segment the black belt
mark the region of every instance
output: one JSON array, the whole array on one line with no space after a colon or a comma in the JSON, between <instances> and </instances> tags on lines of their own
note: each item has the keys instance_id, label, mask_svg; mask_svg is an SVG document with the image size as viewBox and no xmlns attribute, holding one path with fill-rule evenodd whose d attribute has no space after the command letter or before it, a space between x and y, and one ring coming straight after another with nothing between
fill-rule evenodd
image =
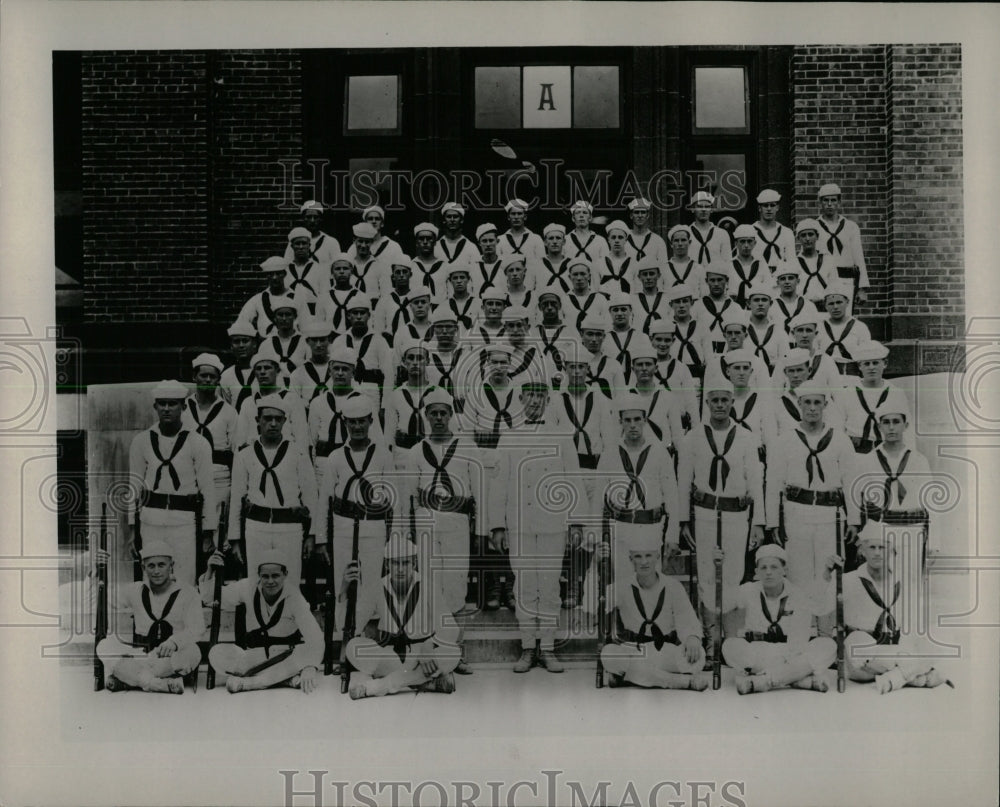
<instances>
[{"instance_id":1,"label":"black belt","mask_svg":"<svg viewBox=\"0 0 1000 807\"><path fill-rule=\"evenodd\" d=\"M744 637L748 642L752 642L756 641L760 642L777 643L787 643L787 636L775 637L774 635L763 632L746 631Z\"/></svg>"},{"instance_id":2,"label":"black belt","mask_svg":"<svg viewBox=\"0 0 1000 807\"><path fill-rule=\"evenodd\" d=\"M213 450L212 455L212 460L214 464L227 466L231 469L233 462L233 450Z\"/></svg>"},{"instance_id":3,"label":"black belt","mask_svg":"<svg viewBox=\"0 0 1000 807\"><path fill-rule=\"evenodd\" d=\"M245 510L245 515L246 519L264 523L281 524L302 523L304 518L292 508L273 508L265 506L248 503Z\"/></svg>"},{"instance_id":4,"label":"black belt","mask_svg":"<svg viewBox=\"0 0 1000 807\"><path fill-rule=\"evenodd\" d=\"M712 510L718 510L728 512L742 512L749 508L751 501L750 497L718 496L695 489L692 492L691 498L693 503L698 506Z\"/></svg>"},{"instance_id":5,"label":"black belt","mask_svg":"<svg viewBox=\"0 0 1000 807\"><path fill-rule=\"evenodd\" d=\"M665 510L663 506L651 509L623 509L617 508L611 505L607 505L608 516L615 521L637 524L658 524L665 514Z\"/></svg>"},{"instance_id":6,"label":"black belt","mask_svg":"<svg viewBox=\"0 0 1000 807\"><path fill-rule=\"evenodd\" d=\"M267 650L273 646L294 646L302 643L303 639L301 632L297 630L292 634L282 637L267 635L260 629L256 629L247 632L244 640L246 648L264 648Z\"/></svg>"},{"instance_id":7,"label":"black belt","mask_svg":"<svg viewBox=\"0 0 1000 807\"><path fill-rule=\"evenodd\" d=\"M841 266L837 268L838 279L850 279L858 283L860 279L860 269L856 266Z\"/></svg>"},{"instance_id":8,"label":"black belt","mask_svg":"<svg viewBox=\"0 0 1000 807\"><path fill-rule=\"evenodd\" d=\"M474 498L454 495L448 496L433 493L424 489L418 489L419 504L423 507L440 512L471 515L474 510Z\"/></svg>"},{"instance_id":9,"label":"black belt","mask_svg":"<svg viewBox=\"0 0 1000 807\"><path fill-rule=\"evenodd\" d=\"M850 438L856 452L860 454L866 454L871 452L877 444L874 440L860 437L852 437Z\"/></svg>"},{"instance_id":10,"label":"black belt","mask_svg":"<svg viewBox=\"0 0 1000 807\"><path fill-rule=\"evenodd\" d=\"M865 515L870 520L890 524L900 525L905 524L919 524L925 522L928 518L928 512L922 509L904 510L886 510L871 503L865 503Z\"/></svg>"},{"instance_id":11,"label":"black belt","mask_svg":"<svg viewBox=\"0 0 1000 807\"><path fill-rule=\"evenodd\" d=\"M617 638L624 644L645 644L655 642L655 637L648 635L642 635L627 629L623 629ZM677 646L681 644L675 630L663 636L665 643Z\"/></svg>"},{"instance_id":12,"label":"black belt","mask_svg":"<svg viewBox=\"0 0 1000 807\"><path fill-rule=\"evenodd\" d=\"M144 499L143 506L147 508L167 510L176 510L194 512L198 510L201 505L201 494L171 494L148 492Z\"/></svg>"},{"instance_id":13,"label":"black belt","mask_svg":"<svg viewBox=\"0 0 1000 807\"><path fill-rule=\"evenodd\" d=\"M401 662L405 662L408 651L414 646L422 644L433 639L434 633L424 637L411 637L404 634L392 634L384 631L380 631L380 636L377 642L381 647L390 647L396 652L399 657Z\"/></svg>"},{"instance_id":14,"label":"black belt","mask_svg":"<svg viewBox=\"0 0 1000 807\"><path fill-rule=\"evenodd\" d=\"M384 521L390 516L391 510L390 506L376 507L369 508L348 500L344 500L338 497L334 497L332 501L333 514L349 519L368 520L377 520Z\"/></svg>"},{"instance_id":15,"label":"black belt","mask_svg":"<svg viewBox=\"0 0 1000 807\"><path fill-rule=\"evenodd\" d=\"M795 486L785 486L785 500L799 504L837 507L845 504L842 490L826 491L815 491Z\"/></svg>"},{"instance_id":16,"label":"black belt","mask_svg":"<svg viewBox=\"0 0 1000 807\"><path fill-rule=\"evenodd\" d=\"M598 455L588 454L578 454L579 466L584 469L592 470L596 470L598 465L599 457Z\"/></svg>"}]
</instances>

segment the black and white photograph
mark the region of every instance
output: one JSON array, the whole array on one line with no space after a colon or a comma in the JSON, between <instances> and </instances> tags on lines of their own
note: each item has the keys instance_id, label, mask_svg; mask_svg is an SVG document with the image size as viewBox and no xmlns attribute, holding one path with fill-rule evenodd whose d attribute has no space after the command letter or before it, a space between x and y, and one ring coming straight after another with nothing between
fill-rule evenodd
<instances>
[{"instance_id":1,"label":"black and white photograph","mask_svg":"<svg viewBox=\"0 0 1000 807\"><path fill-rule=\"evenodd\" d=\"M594 2L16 3L0 11L2 305L0 355L3 529L0 803L16 805L703 805L996 804L998 551L994 522L1000 320L995 314L998 19L989 6Z\"/></svg>"}]
</instances>

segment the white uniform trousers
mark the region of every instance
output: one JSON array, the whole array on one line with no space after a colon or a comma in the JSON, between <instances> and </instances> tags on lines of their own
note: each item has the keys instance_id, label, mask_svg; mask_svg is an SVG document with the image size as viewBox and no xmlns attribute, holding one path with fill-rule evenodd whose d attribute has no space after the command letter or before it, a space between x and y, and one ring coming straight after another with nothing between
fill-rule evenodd
<instances>
[{"instance_id":1,"label":"white uniform trousers","mask_svg":"<svg viewBox=\"0 0 1000 807\"><path fill-rule=\"evenodd\" d=\"M194 516L192 512L190 522L179 526L165 525L141 524L141 538L143 546L156 541L163 541L169 545L173 551L173 576L179 583L187 585L196 585L197 581L196 565L198 542L194 535Z\"/></svg>"},{"instance_id":2,"label":"white uniform trousers","mask_svg":"<svg viewBox=\"0 0 1000 807\"><path fill-rule=\"evenodd\" d=\"M303 531L301 523L266 523L247 518L246 523L246 557L248 574L252 577L256 577L258 573L257 565L261 556L267 551L276 551L285 557L288 573L285 585L291 589L298 589L301 580Z\"/></svg>"},{"instance_id":3,"label":"white uniform trousers","mask_svg":"<svg viewBox=\"0 0 1000 807\"><path fill-rule=\"evenodd\" d=\"M522 648L533 649L536 639L540 639L542 648L548 650L553 649L555 635L558 627L561 604L559 583L566 544L566 532L540 532L510 533L510 564L515 573L515 586L516 614L520 628Z\"/></svg>"},{"instance_id":4,"label":"white uniform trousers","mask_svg":"<svg viewBox=\"0 0 1000 807\"><path fill-rule=\"evenodd\" d=\"M223 502L230 504L231 488L231 471L229 466L217 464L213 466L213 472L217 506L216 509L221 519L221 512ZM229 540L237 539L239 536L227 536Z\"/></svg>"},{"instance_id":5,"label":"white uniform trousers","mask_svg":"<svg viewBox=\"0 0 1000 807\"><path fill-rule=\"evenodd\" d=\"M845 637L845 657L848 675L851 680L862 682L872 682L877 675L899 668L907 682L941 665L935 662L933 644L916 636L902 635L899 645L876 645L874 637L864 631L854 630Z\"/></svg>"},{"instance_id":6,"label":"white uniform trousers","mask_svg":"<svg viewBox=\"0 0 1000 807\"><path fill-rule=\"evenodd\" d=\"M800 657L804 657L810 665L813 674L818 675L828 668L836 659L836 642L832 639L825 637L812 638L804 647L784 643L759 641L748 641L744 638L730 637L723 642L723 654L727 664L739 672L748 671L753 674L761 674L769 672Z\"/></svg>"},{"instance_id":7,"label":"white uniform trousers","mask_svg":"<svg viewBox=\"0 0 1000 807\"><path fill-rule=\"evenodd\" d=\"M213 646L209 652L209 663L218 673L227 674L244 675L254 667L267 661L269 657L263 648L253 648L243 649L234 644L221 643ZM302 643L293 648L292 655L268 669L268 676L279 682L284 681L299 673L307 666L318 667L322 662L322 657L317 658L315 653L310 653ZM287 646L275 645L270 648L270 658L288 650Z\"/></svg>"},{"instance_id":8,"label":"white uniform trousers","mask_svg":"<svg viewBox=\"0 0 1000 807\"><path fill-rule=\"evenodd\" d=\"M653 686L659 680L657 674L663 672L686 674L693 674L701 671L705 662L705 653L703 648L699 648L699 655L695 662L688 662L682 645L664 644L660 650L656 650L653 642L640 645L610 643L601 650L601 658L606 672L613 675L623 675L632 683L641 686Z\"/></svg>"},{"instance_id":9,"label":"white uniform trousers","mask_svg":"<svg viewBox=\"0 0 1000 807\"><path fill-rule=\"evenodd\" d=\"M461 650L457 645L440 643L433 637L427 640L413 644L407 648L402 660L391 646L382 647L374 640L362 637L355 637L349 641L346 652L347 659L355 668L360 676L383 678L395 672L415 670L421 660L432 659L436 661L439 671L444 675L452 672L461 660Z\"/></svg>"},{"instance_id":10,"label":"white uniform trousers","mask_svg":"<svg viewBox=\"0 0 1000 807\"><path fill-rule=\"evenodd\" d=\"M469 519L466 514L448 513L419 507L414 511L420 535L420 524L433 525L430 532L429 567L435 599L434 612L439 614L448 613L456 614L465 605L470 559L470 534ZM420 559L427 557L427 547L422 546Z\"/></svg>"},{"instance_id":11,"label":"white uniform trousers","mask_svg":"<svg viewBox=\"0 0 1000 807\"><path fill-rule=\"evenodd\" d=\"M155 652L147 653L141 648L136 648L114 636L108 636L97 645L97 654L104 666L105 679L114 674L116 665L125 658L141 661L152 677L163 678L170 677L181 671L187 671L195 668L201 663L201 649L196 643L165 657L158 657Z\"/></svg>"},{"instance_id":12,"label":"white uniform trousers","mask_svg":"<svg viewBox=\"0 0 1000 807\"><path fill-rule=\"evenodd\" d=\"M787 580L801 587L807 587L823 574L826 560L835 551L835 516L837 507L801 504L785 500L784 505L785 530L787 537L786 549L788 560ZM841 513L842 540L847 525L843 513Z\"/></svg>"},{"instance_id":13,"label":"white uniform trousers","mask_svg":"<svg viewBox=\"0 0 1000 807\"><path fill-rule=\"evenodd\" d=\"M358 521L359 530L358 555L361 576L357 592L359 602L374 602L382 585L383 567L386 539L386 522L381 520L367 520L363 519ZM334 541L332 549L333 553L334 578L338 597L336 616L336 625L343 626L346 613L347 599L339 597L344 570L352 558L353 542L353 520L335 514L333 518ZM357 629L359 633L364 626L358 625Z\"/></svg>"},{"instance_id":14,"label":"white uniform trousers","mask_svg":"<svg viewBox=\"0 0 1000 807\"><path fill-rule=\"evenodd\" d=\"M722 566L723 592L723 611L732 607L730 599L734 597L743 577L749 528L747 511L739 512L722 512L722 546L724 554ZM717 543L716 511L695 505L693 509L695 534L699 600L712 616L716 611L716 580L714 554Z\"/></svg>"}]
</instances>

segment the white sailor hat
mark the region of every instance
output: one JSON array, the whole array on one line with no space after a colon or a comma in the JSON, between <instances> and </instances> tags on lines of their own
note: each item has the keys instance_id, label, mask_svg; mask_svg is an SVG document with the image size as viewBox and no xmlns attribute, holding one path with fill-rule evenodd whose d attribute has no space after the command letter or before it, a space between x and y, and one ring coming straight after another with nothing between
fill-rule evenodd
<instances>
[{"instance_id":1,"label":"white sailor hat","mask_svg":"<svg viewBox=\"0 0 1000 807\"><path fill-rule=\"evenodd\" d=\"M265 272L283 272L287 271L290 262L281 256L271 256L263 261L258 267Z\"/></svg>"},{"instance_id":2,"label":"white sailor hat","mask_svg":"<svg viewBox=\"0 0 1000 807\"><path fill-rule=\"evenodd\" d=\"M275 312L282 309L287 308L295 310L298 314L298 304L294 299L286 294L281 295L272 295L270 299L271 301L271 309Z\"/></svg>"},{"instance_id":3,"label":"white sailor hat","mask_svg":"<svg viewBox=\"0 0 1000 807\"><path fill-rule=\"evenodd\" d=\"M723 313L722 322L723 331L728 325L738 325L748 329L749 325L749 316L744 309L735 306L731 306Z\"/></svg>"},{"instance_id":4,"label":"white sailor hat","mask_svg":"<svg viewBox=\"0 0 1000 807\"><path fill-rule=\"evenodd\" d=\"M301 238L307 239L311 241L312 235L309 230L303 227L295 227L288 233L288 241L291 242L296 239Z\"/></svg>"},{"instance_id":5,"label":"white sailor hat","mask_svg":"<svg viewBox=\"0 0 1000 807\"><path fill-rule=\"evenodd\" d=\"M274 409L286 415L288 414L288 406L284 399L277 393L263 396L256 402L256 406L258 414L264 409Z\"/></svg>"},{"instance_id":6,"label":"white sailor hat","mask_svg":"<svg viewBox=\"0 0 1000 807\"><path fill-rule=\"evenodd\" d=\"M422 350L429 355L430 349L428 343L410 336L407 334L405 338L399 340L397 347L400 356L405 357L408 352L415 349Z\"/></svg>"},{"instance_id":7,"label":"white sailor hat","mask_svg":"<svg viewBox=\"0 0 1000 807\"><path fill-rule=\"evenodd\" d=\"M592 355L585 347L579 336L575 334L569 334L559 339L559 346L564 365L569 364L585 364L589 365L592 359Z\"/></svg>"},{"instance_id":8,"label":"white sailor hat","mask_svg":"<svg viewBox=\"0 0 1000 807\"><path fill-rule=\"evenodd\" d=\"M239 336L254 337L257 335L256 329L248 321L241 319L237 319L227 330L227 335L231 337Z\"/></svg>"},{"instance_id":9,"label":"white sailor hat","mask_svg":"<svg viewBox=\"0 0 1000 807\"><path fill-rule=\"evenodd\" d=\"M578 266L582 266L586 268L588 272L592 270L593 266L591 262L584 258L575 258L570 260L567 266L567 272Z\"/></svg>"},{"instance_id":10,"label":"white sailor hat","mask_svg":"<svg viewBox=\"0 0 1000 807\"><path fill-rule=\"evenodd\" d=\"M796 224L795 233L798 235L805 231L813 231L818 234L820 228L818 222L812 218L805 218Z\"/></svg>"},{"instance_id":11,"label":"white sailor hat","mask_svg":"<svg viewBox=\"0 0 1000 807\"><path fill-rule=\"evenodd\" d=\"M788 330L792 331L805 325L812 324L818 328L821 318L818 312L814 309L806 308L791 319L788 324Z\"/></svg>"},{"instance_id":12,"label":"white sailor hat","mask_svg":"<svg viewBox=\"0 0 1000 807\"><path fill-rule=\"evenodd\" d=\"M377 232L373 226L365 221L354 224L352 228L352 233L354 237L372 239L376 238Z\"/></svg>"},{"instance_id":13,"label":"white sailor hat","mask_svg":"<svg viewBox=\"0 0 1000 807\"><path fill-rule=\"evenodd\" d=\"M635 393L626 392L615 397L614 404L614 411L621 412L632 410L639 410L645 415L647 412L647 405L639 395Z\"/></svg>"},{"instance_id":14,"label":"white sailor hat","mask_svg":"<svg viewBox=\"0 0 1000 807\"><path fill-rule=\"evenodd\" d=\"M515 198L508 201L504 207L505 211L509 213L513 210L518 209L524 212L528 212L528 203L518 198Z\"/></svg>"},{"instance_id":15,"label":"white sailor hat","mask_svg":"<svg viewBox=\"0 0 1000 807\"><path fill-rule=\"evenodd\" d=\"M448 268L447 273L448 277L459 272L464 272L471 275L469 263L455 262Z\"/></svg>"},{"instance_id":16,"label":"white sailor hat","mask_svg":"<svg viewBox=\"0 0 1000 807\"><path fill-rule=\"evenodd\" d=\"M609 296L607 305L609 309L623 306L632 308L632 303L630 295L624 292L619 289L612 292Z\"/></svg>"},{"instance_id":17,"label":"white sailor hat","mask_svg":"<svg viewBox=\"0 0 1000 807\"><path fill-rule=\"evenodd\" d=\"M648 258L639 262L636 268L636 272L637 276L641 272L646 270L655 269L658 273L661 272L661 266L654 260L656 259Z\"/></svg>"},{"instance_id":18,"label":"white sailor hat","mask_svg":"<svg viewBox=\"0 0 1000 807\"><path fill-rule=\"evenodd\" d=\"M329 337L332 332L332 325L328 322L320 318L312 318L300 324L299 331L304 338L314 338Z\"/></svg>"},{"instance_id":19,"label":"white sailor hat","mask_svg":"<svg viewBox=\"0 0 1000 807\"><path fill-rule=\"evenodd\" d=\"M331 269L336 266L342 264L350 268L353 268L353 260L345 253L341 253L336 255L331 262Z\"/></svg>"},{"instance_id":20,"label":"white sailor hat","mask_svg":"<svg viewBox=\"0 0 1000 807\"><path fill-rule=\"evenodd\" d=\"M465 213L465 208L460 203L454 202L447 202L442 207L441 213L444 214L450 212L456 212L464 217Z\"/></svg>"},{"instance_id":21,"label":"white sailor hat","mask_svg":"<svg viewBox=\"0 0 1000 807\"><path fill-rule=\"evenodd\" d=\"M589 202L585 200L578 200L572 204L569 209L571 213L579 209L582 209L589 213L593 213L593 205Z\"/></svg>"},{"instance_id":22,"label":"white sailor hat","mask_svg":"<svg viewBox=\"0 0 1000 807\"><path fill-rule=\"evenodd\" d=\"M638 530L628 533L625 539L625 547L629 553L634 553L657 552L662 551L662 539L660 534L654 530Z\"/></svg>"},{"instance_id":23,"label":"white sailor hat","mask_svg":"<svg viewBox=\"0 0 1000 807\"><path fill-rule=\"evenodd\" d=\"M477 241L485 234L491 232L498 233L498 229L496 225L491 223L486 223L479 225L476 229L476 237Z\"/></svg>"},{"instance_id":24,"label":"white sailor hat","mask_svg":"<svg viewBox=\"0 0 1000 807\"><path fill-rule=\"evenodd\" d=\"M723 359L727 365L731 366L734 364L745 363L753 365L754 354L749 349L741 348L723 354Z\"/></svg>"},{"instance_id":25,"label":"white sailor hat","mask_svg":"<svg viewBox=\"0 0 1000 807\"><path fill-rule=\"evenodd\" d=\"M668 232L668 241L673 239L676 234L681 233L686 234L690 240L691 236L691 232L689 226L682 224L677 224L670 228Z\"/></svg>"},{"instance_id":26,"label":"white sailor hat","mask_svg":"<svg viewBox=\"0 0 1000 807\"><path fill-rule=\"evenodd\" d=\"M832 183L828 183L821 186L817 195L819 199L826 196L841 196L841 188L836 184Z\"/></svg>"},{"instance_id":27,"label":"white sailor hat","mask_svg":"<svg viewBox=\"0 0 1000 807\"><path fill-rule=\"evenodd\" d=\"M853 360L857 362L868 360L886 359L889 354L889 349L884 345L877 341L873 340L859 345L852 351Z\"/></svg>"},{"instance_id":28,"label":"white sailor hat","mask_svg":"<svg viewBox=\"0 0 1000 807\"><path fill-rule=\"evenodd\" d=\"M783 564L787 565L787 554L784 548L775 543L760 545L756 550L755 563L770 557L778 558Z\"/></svg>"},{"instance_id":29,"label":"white sailor hat","mask_svg":"<svg viewBox=\"0 0 1000 807\"><path fill-rule=\"evenodd\" d=\"M889 387L890 392L885 401L880 405L876 407L875 414L877 420L885 416L893 414L902 414L909 423L912 419L911 412L905 393L897 388Z\"/></svg>"},{"instance_id":30,"label":"white sailor hat","mask_svg":"<svg viewBox=\"0 0 1000 807\"><path fill-rule=\"evenodd\" d=\"M706 202L713 206L715 202L715 197L707 191L702 190L695 193L692 197L690 203L690 207L695 207L700 202Z\"/></svg>"},{"instance_id":31,"label":"white sailor hat","mask_svg":"<svg viewBox=\"0 0 1000 807\"><path fill-rule=\"evenodd\" d=\"M544 289L537 295L536 302L540 305L544 297L554 297L562 306L562 296L559 292L552 289Z\"/></svg>"},{"instance_id":32,"label":"white sailor hat","mask_svg":"<svg viewBox=\"0 0 1000 807\"><path fill-rule=\"evenodd\" d=\"M720 374L714 374L703 382L703 391L706 398L710 392L726 392L732 395L734 394L734 387L731 381L730 381Z\"/></svg>"},{"instance_id":33,"label":"white sailor hat","mask_svg":"<svg viewBox=\"0 0 1000 807\"><path fill-rule=\"evenodd\" d=\"M578 329L582 333L589 330L593 330L608 331L611 327L606 317L594 312L589 312L583 319Z\"/></svg>"},{"instance_id":34,"label":"white sailor hat","mask_svg":"<svg viewBox=\"0 0 1000 807\"><path fill-rule=\"evenodd\" d=\"M424 410L433 405L445 405L454 412L454 400L447 390L441 387L433 387L425 393L423 400Z\"/></svg>"},{"instance_id":35,"label":"white sailor hat","mask_svg":"<svg viewBox=\"0 0 1000 807\"><path fill-rule=\"evenodd\" d=\"M652 320L649 326L648 331L650 338L655 335L662 334L668 334L672 335L676 333L676 324L672 319L666 318L661 318Z\"/></svg>"},{"instance_id":36,"label":"white sailor hat","mask_svg":"<svg viewBox=\"0 0 1000 807\"><path fill-rule=\"evenodd\" d=\"M502 271L506 272L506 270L513 266L519 265L526 266L526 257L522 255L507 255L502 260Z\"/></svg>"},{"instance_id":37,"label":"white sailor hat","mask_svg":"<svg viewBox=\"0 0 1000 807\"><path fill-rule=\"evenodd\" d=\"M430 298L433 294L432 290L427 285L420 283L411 287L407 295L408 300L412 301L419 298L424 297Z\"/></svg>"},{"instance_id":38,"label":"white sailor hat","mask_svg":"<svg viewBox=\"0 0 1000 807\"><path fill-rule=\"evenodd\" d=\"M765 189L760 191L756 198L756 202L759 204L772 203L777 203L781 201L781 194L772 189Z\"/></svg>"},{"instance_id":39,"label":"white sailor hat","mask_svg":"<svg viewBox=\"0 0 1000 807\"><path fill-rule=\"evenodd\" d=\"M810 356L809 351L804 348L791 348L785 352L782 359L782 363L784 368L807 364L810 360Z\"/></svg>"},{"instance_id":40,"label":"white sailor hat","mask_svg":"<svg viewBox=\"0 0 1000 807\"><path fill-rule=\"evenodd\" d=\"M439 229L433 224L429 222L424 222L415 226L413 230L413 235L416 236L423 232L431 233L435 239L439 236Z\"/></svg>"},{"instance_id":41,"label":"white sailor hat","mask_svg":"<svg viewBox=\"0 0 1000 807\"><path fill-rule=\"evenodd\" d=\"M160 540L152 540L144 542L140 552L142 560L146 560L153 557L168 557L173 559L174 555L174 550L167 542Z\"/></svg>"},{"instance_id":42,"label":"white sailor hat","mask_svg":"<svg viewBox=\"0 0 1000 807\"><path fill-rule=\"evenodd\" d=\"M250 363L252 367L259 363L267 361L280 366L281 358L275 350L270 341L266 341L259 346L257 351L251 359Z\"/></svg>"},{"instance_id":43,"label":"white sailor hat","mask_svg":"<svg viewBox=\"0 0 1000 807\"><path fill-rule=\"evenodd\" d=\"M349 312L350 311L360 309L364 309L370 311L372 307L371 303L371 299L368 295L362 294L358 294L351 297L351 298L345 305L345 311Z\"/></svg>"},{"instance_id":44,"label":"white sailor hat","mask_svg":"<svg viewBox=\"0 0 1000 807\"><path fill-rule=\"evenodd\" d=\"M394 269L398 267L406 268L412 273L418 271L417 267L414 261L405 255L400 255L392 259L390 265L391 269Z\"/></svg>"},{"instance_id":45,"label":"white sailor hat","mask_svg":"<svg viewBox=\"0 0 1000 807\"><path fill-rule=\"evenodd\" d=\"M275 550L267 550L260 555L257 565L257 571L259 575L261 567L268 565L276 565L281 566L286 573L288 569L288 562L286 556Z\"/></svg>"},{"instance_id":46,"label":"white sailor hat","mask_svg":"<svg viewBox=\"0 0 1000 807\"><path fill-rule=\"evenodd\" d=\"M189 395L189 390L187 386L176 380L162 380L152 391L152 396L154 401L161 400L173 400L184 399Z\"/></svg>"},{"instance_id":47,"label":"white sailor hat","mask_svg":"<svg viewBox=\"0 0 1000 807\"><path fill-rule=\"evenodd\" d=\"M751 285L747 292L747 300L754 296L766 296L773 300L776 295L776 290L772 284L765 281L757 281Z\"/></svg>"},{"instance_id":48,"label":"white sailor hat","mask_svg":"<svg viewBox=\"0 0 1000 807\"><path fill-rule=\"evenodd\" d=\"M345 344L341 343L332 348L329 355L329 363L337 363L347 365L353 367L357 364L358 358L356 351Z\"/></svg>"},{"instance_id":49,"label":"white sailor hat","mask_svg":"<svg viewBox=\"0 0 1000 807\"><path fill-rule=\"evenodd\" d=\"M200 366L208 366L212 367L221 373L224 368L222 361L215 354L207 353L200 353L192 362L192 368L196 369Z\"/></svg>"},{"instance_id":50,"label":"white sailor hat","mask_svg":"<svg viewBox=\"0 0 1000 807\"><path fill-rule=\"evenodd\" d=\"M340 408L341 415L345 418L352 419L358 419L374 415L374 407L371 398L367 395L359 393L355 393L350 395Z\"/></svg>"},{"instance_id":51,"label":"white sailor hat","mask_svg":"<svg viewBox=\"0 0 1000 807\"><path fill-rule=\"evenodd\" d=\"M852 300L853 293L850 285L840 280L835 280L830 282L824 293L824 298L836 295L842 296L848 301Z\"/></svg>"},{"instance_id":52,"label":"white sailor hat","mask_svg":"<svg viewBox=\"0 0 1000 807\"><path fill-rule=\"evenodd\" d=\"M518 305L510 305L504 311L501 317L505 320L523 320L530 319L530 312L524 306Z\"/></svg>"},{"instance_id":53,"label":"white sailor hat","mask_svg":"<svg viewBox=\"0 0 1000 807\"><path fill-rule=\"evenodd\" d=\"M685 283L672 286L666 290L666 295L668 302L674 302L685 297L694 299L695 295L691 286Z\"/></svg>"},{"instance_id":54,"label":"white sailor hat","mask_svg":"<svg viewBox=\"0 0 1000 807\"><path fill-rule=\"evenodd\" d=\"M776 281L779 277L787 275L794 275L800 279L802 278L802 273L798 264L787 260L784 260L775 267L773 272L773 276Z\"/></svg>"},{"instance_id":55,"label":"white sailor hat","mask_svg":"<svg viewBox=\"0 0 1000 807\"><path fill-rule=\"evenodd\" d=\"M384 219L385 215L385 211L381 206L376 204L366 207L362 212L362 219L366 218L372 212L376 212Z\"/></svg>"},{"instance_id":56,"label":"white sailor hat","mask_svg":"<svg viewBox=\"0 0 1000 807\"><path fill-rule=\"evenodd\" d=\"M651 208L651 204L649 200L641 197L638 197L631 200L627 204L627 209L631 211L639 209L647 210Z\"/></svg>"},{"instance_id":57,"label":"white sailor hat","mask_svg":"<svg viewBox=\"0 0 1000 807\"><path fill-rule=\"evenodd\" d=\"M623 232L627 235L630 231L629 226L623 221L616 219L609 223L605 228L605 232L609 233L613 230L618 230Z\"/></svg>"},{"instance_id":58,"label":"white sailor hat","mask_svg":"<svg viewBox=\"0 0 1000 807\"><path fill-rule=\"evenodd\" d=\"M419 550L417 545L408 539L401 533L393 533L389 541L386 542L384 552L384 559L389 560L400 559L419 556Z\"/></svg>"},{"instance_id":59,"label":"white sailor hat","mask_svg":"<svg viewBox=\"0 0 1000 807\"><path fill-rule=\"evenodd\" d=\"M457 323L458 319L454 311L447 305L442 304L435 307L431 313L430 318L430 322L435 325L448 322Z\"/></svg>"},{"instance_id":60,"label":"white sailor hat","mask_svg":"<svg viewBox=\"0 0 1000 807\"><path fill-rule=\"evenodd\" d=\"M756 239L757 235L756 231L752 225L745 224L741 224L736 227L733 235L733 239L750 238Z\"/></svg>"},{"instance_id":61,"label":"white sailor hat","mask_svg":"<svg viewBox=\"0 0 1000 807\"><path fill-rule=\"evenodd\" d=\"M308 210L317 210L322 213L324 210L323 205L319 201L315 200L310 200L303 203L300 207L300 213L304 213Z\"/></svg>"},{"instance_id":62,"label":"white sailor hat","mask_svg":"<svg viewBox=\"0 0 1000 807\"><path fill-rule=\"evenodd\" d=\"M502 354L509 359L513 354L513 348L508 344L501 342L495 342L485 345L482 349L483 355L489 360L498 354Z\"/></svg>"},{"instance_id":63,"label":"white sailor hat","mask_svg":"<svg viewBox=\"0 0 1000 807\"><path fill-rule=\"evenodd\" d=\"M562 235L566 235L566 228L561 224L555 223L551 223L546 225L543 229L543 236L547 236L550 232L557 232Z\"/></svg>"},{"instance_id":64,"label":"white sailor hat","mask_svg":"<svg viewBox=\"0 0 1000 807\"><path fill-rule=\"evenodd\" d=\"M731 269L731 264L728 266L719 261L711 261L704 267L704 274L714 274L723 276L728 279L732 270Z\"/></svg>"},{"instance_id":65,"label":"white sailor hat","mask_svg":"<svg viewBox=\"0 0 1000 807\"><path fill-rule=\"evenodd\" d=\"M483 291L480 295L481 302L492 301L500 301L506 303L507 299L506 295L502 290L495 286L491 286Z\"/></svg>"},{"instance_id":66,"label":"white sailor hat","mask_svg":"<svg viewBox=\"0 0 1000 807\"><path fill-rule=\"evenodd\" d=\"M656 359L657 353L648 336L639 332L634 338L628 348L629 354L634 361L640 358L651 358Z\"/></svg>"},{"instance_id":67,"label":"white sailor hat","mask_svg":"<svg viewBox=\"0 0 1000 807\"><path fill-rule=\"evenodd\" d=\"M831 399L832 391L828 385L822 384L815 381L807 381L795 390L797 396L800 400L805 397L815 395L822 395L827 399Z\"/></svg>"}]
</instances>

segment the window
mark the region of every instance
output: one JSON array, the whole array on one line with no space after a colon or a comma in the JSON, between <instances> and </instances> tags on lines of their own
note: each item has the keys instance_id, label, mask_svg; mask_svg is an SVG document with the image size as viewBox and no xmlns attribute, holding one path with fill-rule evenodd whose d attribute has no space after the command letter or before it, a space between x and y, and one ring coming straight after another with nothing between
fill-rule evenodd
<instances>
[{"instance_id":1,"label":"window","mask_svg":"<svg viewBox=\"0 0 1000 807\"><path fill-rule=\"evenodd\" d=\"M476 129L621 129L621 103L620 68L615 65L531 65L527 66L479 66L474 70L475 102L474 120Z\"/></svg>"},{"instance_id":2,"label":"window","mask_svg":"<svg viewBox=\"0 0 1000 807\"><path fill-rule=\"evenodd\" d=\"M353 75L346 78L345 135L396 135L401 133L400 116L400 75Z\"/></svg>"},{"instance_id":3,"label":"window","mask_svg":"<svg viewBox=\"0 0 1000 807\"><path fill-rule=\"evenodd\" d=\"M749 96L747 70L742 66L698 66L693 69L693 97L694 101L693 134L749 134Z\"/></svg>"}]
</instances>

